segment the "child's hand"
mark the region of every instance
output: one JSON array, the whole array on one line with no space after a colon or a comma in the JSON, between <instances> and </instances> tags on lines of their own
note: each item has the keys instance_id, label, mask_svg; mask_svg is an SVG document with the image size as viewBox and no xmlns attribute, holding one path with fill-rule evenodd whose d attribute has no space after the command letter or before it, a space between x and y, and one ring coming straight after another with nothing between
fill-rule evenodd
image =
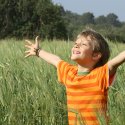
<instances>
[{"instance_id":1,"label":"child's hand","mask_svg":"<svg viewBox=\"0 0 125 125\"><path fill-rule=\"evenodd\" d=\"M38 35L35 39L35 43L30 42L29 40L24 40L28 43L24 46L30 50L25 51L25 55L26 53L25 57L33 56L37 56L37 53L39 49L39 46Z\"/></svg>"}]
</instances>

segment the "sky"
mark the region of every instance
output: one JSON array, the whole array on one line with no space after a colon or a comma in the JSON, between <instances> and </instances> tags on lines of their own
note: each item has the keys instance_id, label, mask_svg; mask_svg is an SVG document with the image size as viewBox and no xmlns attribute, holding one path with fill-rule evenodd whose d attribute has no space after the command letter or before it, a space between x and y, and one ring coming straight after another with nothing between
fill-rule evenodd
<instances>
[{"instance_id":1,"label":"sky","mask_svg":"<svg viewBox=\"0 0 125 125\"><path fill-rule=\"evenodd\" d=\"M117 15L119 20L121 21L125 21L125 0L51 0L56 4L58 4L63 6L65 10L69 10L76 13L81 14L86 13L84 12L89 12L93 13L95 17L101 16L102 15L106 16L110 13L113 13Z\"/></svg>"}]
</instances>

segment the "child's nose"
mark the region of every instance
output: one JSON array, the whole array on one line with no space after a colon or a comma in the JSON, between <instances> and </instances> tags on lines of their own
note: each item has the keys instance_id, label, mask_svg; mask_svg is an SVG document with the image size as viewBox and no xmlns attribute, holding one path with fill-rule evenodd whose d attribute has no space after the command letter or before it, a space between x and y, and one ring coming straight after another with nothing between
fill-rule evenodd
<instances>
[{"instance_id":1,"label":"child's nose","mask_svg":"<svg viewBox=\"0 0 125 125\"><path fill-rule=\"evenodd\" d=\"M73 47L78 48L79 48L79 46L81 45L77 44Z\"/></svg>"}]
</instances>

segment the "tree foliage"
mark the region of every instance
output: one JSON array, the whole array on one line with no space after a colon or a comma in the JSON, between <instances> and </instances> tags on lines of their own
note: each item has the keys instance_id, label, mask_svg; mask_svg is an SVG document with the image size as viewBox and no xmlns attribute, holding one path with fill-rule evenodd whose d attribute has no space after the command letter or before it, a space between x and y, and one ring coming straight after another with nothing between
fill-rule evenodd
<instances>
[{"instance_id":1,"label":"tree foliage","mask_svg":"<svg viewBox=\"0 0 125 125\"><path fill-rule=\"evenodd\" d=\"M124 22L120 22L118 18L118 16L113 13L110 13L106 16L102 15L98 17L95 17L93 13L89 12L84 13L81 15L72 12L67 10L65 11L63 7L60 5L55 4L50 0L29 0L31 1L25 0L0 0L0 38L12 37L21 38L27 37L29 38L33 38L37 35L41 36L42 38L53 39L68 39L73 40L73 38L76 37L76 33L77 34L86 27L89 27L95 29L100 32L112 39L120 38L120 40L125 41L124 38L124 33L121 32L124 31Z\"/></svg>"},{"instance_id":2,"label":"tree foliage","mask_svg":"<svg viewBox=\"0 0 125 125\"><path fill-rule=\"evenodd\" d=\"M120 26L121 25L119 19L118 21L118 16L112 13L111 13L107 15L106 19L107 23L112 25L115 26Z\"/></svg>"},{"instance_id":3,"label":"tree foliage","mask_svg":"<svg viewBox=\"0 0 125 125\"><path fill-rule=\"evenodd\" d=\"M96 18L95 19L95 23L98 24L106 24L107 22L106 21L106 17L103 15L100 16Z\"/></svg>"},{"instance_id":4,"label":"tree foliage","mask_svg":"<svg viewBox=\"0 0 125 125\"><path fill-rule=\"evenodd\" d=\"M94 22L94 17L93 13L87 12L88 13L84 13L81 17L81 21L83 25L90 24L94 24L95 20Z\"/></svg>"},{"instance_id":5,"label":"tree foliage","mask_svg":"<svg viewBox=\"0 0 125 125\"><path fill-rule=\"evenodd\" d=\"M94 13L86 12L88 13L83 13L82 15L78 15L78 14L67 11L66 10L66 15L68 22L67 27L69 27L68 30L68 34L70 34L69 37L70 39L75 38L73 37L87 27L94 29L99 32L103 34L105 36L112 40L118 40L123 42L125 41L125 37L124 37L123 33L120 32L125 28L123 28L124 26L124 22L120 22L117 15L116 15L112 13L110 13L106 16L102 15L98 17L96 17L92 14ZM68 17L69 15L69 19Z\"/></svg>"},{"instance_id":6,"label":"tree foliage","mask_svg":"<svg viewBox=\"0 0 125 125\"><path fill-rule=\"evenodd\" d=\"M31 1L25 0L1 0L0 3L0 13L1 17L0 22L0 28L1 28L0 32L0 36L1 38L8 37L16 37L20 38L24 37L28 37L32 38L33 36L37 34L41 35L42 33L43 38L52 38L50 39L57 38L66 39L67 35L67 32L65 22L62 17L62 7L57 5L54 5L51 0L29 0Z\"/></svg>"}]
</instances>

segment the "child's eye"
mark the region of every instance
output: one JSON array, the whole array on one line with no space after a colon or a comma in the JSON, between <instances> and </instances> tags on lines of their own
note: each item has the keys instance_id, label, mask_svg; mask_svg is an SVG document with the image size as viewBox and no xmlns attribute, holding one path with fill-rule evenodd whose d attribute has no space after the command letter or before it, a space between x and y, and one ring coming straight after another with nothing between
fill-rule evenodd
<instances>
[{"instance_id":1,"label":"child's eye","mask_svg":"<svg viewBox=\"0 0 125 125\"><path fill-rule=\"evenodd\" d=\"M77 45L77 43L74 43L73 46Z\"/></svg>"},{"instance_id":2,"label":"child's eye","mask_svg":"<svg viewBox=\"0 0 125 125\"><path fill-rule=\"evenodd\" d=\"M85 46L87 45L83 43L81 45Z\"/></svg>"}]
</instances>

